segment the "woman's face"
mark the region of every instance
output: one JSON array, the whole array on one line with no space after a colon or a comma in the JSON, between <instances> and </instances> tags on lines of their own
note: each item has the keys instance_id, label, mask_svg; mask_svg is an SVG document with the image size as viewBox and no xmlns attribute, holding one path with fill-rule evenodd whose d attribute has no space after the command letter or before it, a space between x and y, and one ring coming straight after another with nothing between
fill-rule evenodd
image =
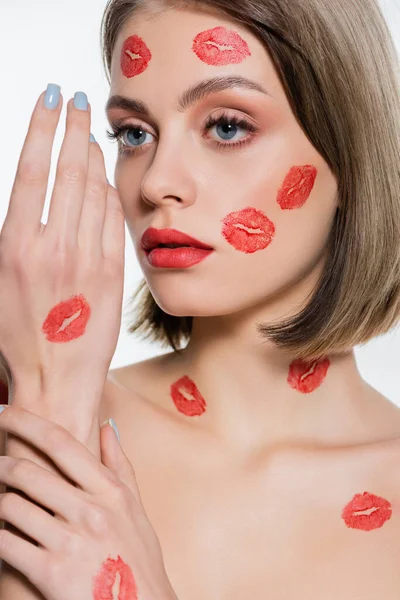
<instances>
[{"instance_id":1,"label":"woman's face","mask_svg":"<svg viewBox=\"0 0 400 600\"><path fill-rule=\"evenodd\" d=\"M242 27L217 14L185 10L168 10L154 14L138 12L120 33L113 54L111 96L119 95L142 105L108 108L107 115L113 130L117 121L130 129L121 134L115 179L139 262L155 300L164 311L175 316L226 315L254 307L264 307L278 299L284 311L296 296L289 292L301 289L304 297L315 283L325 260L326 243L337 206L337 183L328 166L311 144L295 119L268 54L258 39ZM177 250L154 251L149 257L141 247L141 237L148 228L179 230L214 249L190 268L160 266L166 254L171 258ZM215 83L220 78L219 90L209 93L211 85L203 87L203 95L188 94L187 90L207 81ZM245 78L253 83L250 89L238 81L233 85L234 78ZM228 86L221 83L229 77Z\"/></svg>"}]
</instances>

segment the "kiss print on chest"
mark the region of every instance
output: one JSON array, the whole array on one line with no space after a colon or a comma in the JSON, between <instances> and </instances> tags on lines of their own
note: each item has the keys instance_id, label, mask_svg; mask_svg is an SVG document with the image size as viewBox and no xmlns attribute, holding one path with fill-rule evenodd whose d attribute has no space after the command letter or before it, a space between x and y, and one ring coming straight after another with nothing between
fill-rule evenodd
<instances>
[{"instance_id":1,"label":"kiss print on chest","mask_svg":"<svg viewBox=\"0 0 400 600\"><path fill-rule=\"evenodd\" d=\"M239 34L232 30L229 30L221 26L220 26L198 33L193 42L192 49L199 59L205 63L214 66L219 66L231 64L237 64L241 62L251 54L248 44Z\"/></svg>"},{"instance_id":2,"label":"kiss print on chest","mask_svg":"<svg viewBox=\"0 0 400 600\"><path fill-rule=\"evenodd\" d=\"M42 326L42 332L46 335L46 339L51 342L58 343L65 343L80 337L84 334L91 314L90 306L83 295L76 295L66 301L61 302L52 309L48 315Z\"/></svg>"},{"instance_id":3,"label":"kiss print on chest","mask_svg":"<svg viewBox=\"0 0 400 600\"><path fill-rule=\"evenodd\" d=\"M131 569L119 556L116 560L109 558L103 563L100 571L94 579L93 588L93 600L138 600L138 595L137 586Z\"/></svg>"},{"instance_id":4,"label":"kiss print on chest","mask_svg":"<svg viewBox=\"0 0 400 600\"><path fill-rule=\"evenodd\" d=\"M278 192L277 201L281 208L291 210L301 208L305 203L309 197L314 186L317 175L317 169L311 165L305 165L301 166L294 166L291 168Z\"/></svg>"},{"instance_id":5,"label":"kiss print on chest","mask_svg":"<svg viewBox=\"0 0 400 600\"><path fill-rule=\"evenodd\" d=\"M138 35L133 35L125 40L122 47L120 60L122 73L128 78L131 78L140 74L145 71L152 57L151 53L145 42Z\"/></svg>"},{"instance_id":6,"label":"kiss print on chest","mask_svg":"<svg viewBox=\"0 0 400 600\"><path fill-rule=\"evenodd\" d=\"M356 494L348 505L343 509L342 518L348 528L370 531L381 527L391 518L392 512L392 508L390 502L383 498L367 492L362 494Z\"/></svg>"},{"instance_id":7,"label":"kiss print on chest","mask_svg":"<svg viewBox=\"0 0 400 600\"><path fill-rule=\"evenodd\" d=\"M262 211L248 207L242 210L228 214L222 221L223 225L222 234L225 238L235 249L248 254L267 248L274 238L275 232L275 226Z\"/></svg>"},{"instance_id":8,"label":"kiss print on chest","mask_svg":"<svg viewBox=\"0 0 400 600\"><path fill-rule=\"evenodd\" d=\"M188 416L201 416L206 410L206 402L205 400L199 391L195 383L187 376L184 376L172 384L170 389L171 397L178 411Z\"/></svg>"},{"instance_id":9,"label":"kiss print on chest","mask_svg":"<svg viewBox=\"0 0 400 600\"><path fill-rule=\"evenodd\" d=\"M310 361L296 360L291 363L287 380L291 387L302 393L308 393L312 392L320 386L326 377L330 365L330 361L327 357L318 361Z\"/></svg>"}]
</instances>

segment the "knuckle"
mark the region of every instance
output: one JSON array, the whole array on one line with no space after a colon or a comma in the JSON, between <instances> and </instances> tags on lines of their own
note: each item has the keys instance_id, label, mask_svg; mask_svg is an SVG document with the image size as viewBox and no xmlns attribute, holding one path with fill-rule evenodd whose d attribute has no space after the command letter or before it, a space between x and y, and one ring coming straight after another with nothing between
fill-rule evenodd
<instances>
[{"instance_id":1,"label":"knuckle","mask_svg":"<svg viewBox=\"0 0 400 600\"><path fill-rule=\"evenodd\" d=\"M25 480L31 474L32 470L33 463L27 459L17 459L10 464L9 469L9 474L13 480Z\"/></svg>"},{"instance_id":2,"label":"knuckle","mask_svg":"<svg viewBox=\"0 0 400 600\"><path fill-rule=\"evenodd\" d=\"M83 165L76 163L69 162L65 164L61 163L58 169L57 177L62 179L63 182L68 185L74 185L78 183L84 182L86 178L86 171Z\"/></svg>"},{"instance_id":3,"label":"knuckle","mask_svg":"<svg viewBox=\"0 0 400 600\"><path fill-rule=\"evenodd\" d=\"M89 195L98 196L105 196L107 193L107 182L100 179L88 178L86 186L86 190Z\"/></svg>"},{"instance_id":4,"label":"knuckle","mask_svg":"<svg viewBox=\"0 0 400 600\"><path fill-rule=\"evenodd\" d=\"M90 505L85 508L84 515L84 523L86 530L96 537L102 537L107 536L110 532L110 526L109 515L108 511L104 508L100 506L96 505Z\"/></svg>"},{"instance_id":5,"label":"knuckle","mask_svg":"<svg viewBox=\"0 0 400 600\"><path fill-rule=\"evenodd\" d=\"M9 516L12 510L16 509L21 498L17 494L13 493L4 493L0 495L0 514L5 517Z\"/></svg>"},{"instance_id":6,"label":"knuckle","mask_svg":"<svg viewBox=\"0 0 400 600\"><path fill-rule=\"evenodd\" d=\"M42 164L34 161L27 160L25 161L21 161L17 171L17 177L18 181L27 184L38 183L42 183L47 180L47 171L46 166Z\"/></svg>"},{"instance_id":7,"label":"knuckle","mask_svg":"<svg viewBox=\"0 0 400 600\"><path fill-rule=\"evenodd\" d=\"M81 536L76 532L66 528L64 533L62 537L62 543L61 547L63 556L67 556L71 557L75 556L81 556L83 549L83 540Z\"/></svg>"}]
</instances>

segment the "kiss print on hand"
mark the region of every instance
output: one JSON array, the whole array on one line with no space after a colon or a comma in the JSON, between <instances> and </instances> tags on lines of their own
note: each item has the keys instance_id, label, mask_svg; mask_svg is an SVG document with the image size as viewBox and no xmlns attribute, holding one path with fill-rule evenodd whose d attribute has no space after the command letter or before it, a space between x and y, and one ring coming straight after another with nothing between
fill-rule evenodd
<instances>
[{"instance_id":1,"label":"kiss print on hand","mask_svg":"<svg viewBox=\"0 0 400 600\"><path fill-rule=\"evenodd\" d=\"M145 71L152 57L151 53L145 42L138 35L133 35L125 40L122 47L120 60L122 73L128 78L131 78L140 74Z\"/></svg>"},{"instance_id":2,"label":"kiss print on hand","mask_svg":"<svg viewBox=\"0 0 400 600\"><path fill-rule=\"evenodd\" d=\"M109 558L103 563L100 572L94 579L93 596L94 600L113 600L118 598L118 600L138 600L138 595L136 583L131 569L119 556L116 560Z\"/></svg>"},{"instance_id":3,"label":"kiss print on hand","mask_svg":"<svg viewBox=\"0 0 400 600\"><path fill-rule=\"evenodd\" d=\"M300 208L303 206L309 197L314 186L317 175L317 169L311 165L306 165L302 166L293 166L290 170L285 179L282 186L278 192L277 201L281 208L290 210Z\"/></svg>"},{"instance_id":4,"label":"kiss print on hand","mask_svg":"<svg viewBox=\"0 0 400 600\"><path fill-rule=\"evenodd\" d=\"M391 518L392 512L392 508L390 502L383 498L367 492L361 494L356 494L348 505L343 509L342 518L348 528L370 531L381 527Z\"/></svg>"},{"instance_id":5,"label":"kiss print on hand","mask_svg":"<svg viewBox=\"0 0 400 600\"><path fill-rule=\"evenodd\" d=\"M251 54L248 44L239 34L232 30L229 30L221 26L204 31L198 34L193 41L192 49L199 59L205 63L214 66L219 66L231 64L237 64L241 62Z\"/></svg>"},{"instance_id":6,"label":"kiss print on hand","mask_svg":"<svg viewBox=\"0 0 400 600\"><path fill-rule=\"evenodd\" d=\"M188 416L201 416L206 410L206 402L193 381L188 376L184 376L171 385L170 393L172 399L178 411Z\"/></svg>"},{"instance_id":7,"label":"kiss print on hand","mask_svg":"<svg viewBox=\"0 0 400 600\"><path fill-rule=\"evenodd\" d=\"M321 385L325 378L330 365L330 361L327 357L318 361L310 361L296 360L291 363L287 380L290 386L302 393L311 393Z\"/></svg>"},{"instance_id":8,"label":"kiss print on hand","mask_svg":"<svg viewBox=\"0 0 400 600\"><path fill-rule=\"evenodd\" d=\"M42 326L42 330L49 342L60 343L65 343L80 337L84 334L91 314L90 306L83 295L77 295L66 301L61 302L52 309L48 315Z\"/></svg>"},{"instance_id":9,"label":"kiss print on hand","mask_svg":"<svg viewBox=\"0 0 400 600\"><path fill-rule=\"evenodd\" d=\"M275 226L262 211L248 207L240 211L229 213L222 221L223 225L222 234L225 238L235 249L248 254L267 248L274 238L275 232Z\"/></svg>"}]
</instances>

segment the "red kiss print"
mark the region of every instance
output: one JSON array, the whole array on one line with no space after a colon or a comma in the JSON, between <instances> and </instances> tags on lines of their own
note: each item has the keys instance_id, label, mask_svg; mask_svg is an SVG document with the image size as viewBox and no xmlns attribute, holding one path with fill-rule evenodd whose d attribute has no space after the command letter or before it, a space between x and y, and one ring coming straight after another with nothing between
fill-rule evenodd
<instances>
[{"instance_id":1,"label":"red kiss print","mask_svg":"<svg viewBox=\"0 0 400 600\"><path fill-rule=\"evenodd\" d=\"M312 392L320 386L325 378L330 365L330 361L327 357L319 361L312 361L308 362L300 360L296 360L291 363L287 380L291 387L303 393L308 393Z\"/></svg>"},{"instance_id":2,"label":"red kiss print","mask_svg":"<svg viewBox=\"0 0 400 600\"><path fill-rule=\"evenodd\" d=\"M348 528L358 529L368 531L382 527L386 521L390 519L392 514L392 510L390 502L376 495L365 492L362 494L356 494L353 499L344 509L342 513L342 517Z\"/></svg>"},{"instance_id":3,"label":"red kiss print","mask_svg":"<svg viewBox=\"0 0 400 600\"><path fill-rule=\"evenodd\" d=\"M66 301L61 302L52 309L43 324L42 329L48 341L56 343L63 343L68 342L82 336L85 332L86 326L89 320L91 313L90 307L83 295L77 295ZM62 330L61 329L65 320L68 320L75 316L80 310L80 315Z\"/></svg>"},{"instance_id":4,"label":"red kiss print","mask_svg":"<svg viewBox=\"0 0 400 600\"><path fill-rule=\"evenodd\" d=\"M317 175L317 169L311 165L305 165L303 166L296 166L292 167L285 179L278 193L277 201L282 209L292 209L301 208L305 203L309 197L313 188Z\"/></svg>"},{"instance_id":5,"label":"red kiss print","mask_svg":"<svg viewBox=\"0 0 400 600\"><path fill-rule=\"evenodd\" d=\"M272 241L275 235L275 227L271 220L260 210L248 207L239 211L228 214L222 221L224 225L222 230L222 234L225 238L235 249L248 254L267 248Z\"/></svg>"},{"instance_id":6,"label":"red kiss print","mask_svg":"<svg viewBox=\"0 0 400 600\"><path fill-rule=\"evenodd\" d=\"M171 396L174 403L178 410L187 416L199 416L205 412L206 408L206 403L193 381L188 376L184 376L171 385ZM193 400L188 398L187 396L192 396Z\"/></svg>"},{"instance_id":7,"label":"red kiss print","mask_svg":"<svg viewBox=\"0 0 400 600\"><path fill-rule=\"evenodd\" d=\"M138 35L133 35L126 39L123 45L121 53L121 69L123 73L127 78L131 78L140 74L145 71L152 57L152 55L149 49L143 40Z\"/></svg>"},{"instance_id":8,"label":"red kiss print","mask_svg":"<svg viewBox=\"0 0 400 600\"><path fill-rule=\"evenodd\" d=\"M230 64L236 64L242 62L246 57L251 56L251 52L247 43L239 34L232 30L229 30L224 27L220 26L200 33L194 39L192 48L196 55L204 62L213 66L220 66ZM228 49L224 48L221 49L217 46L231 46Z\"/></svg>"},{"instance_id":9,"label":"red kiss print","mask_svg":"<svg viewBox=\"0 0 400 600\"><path fill-rule=\"evenodd\" d=\"M100 571L94 579L93 596L94 600L138 600L137 586L131 569L118 555L118 559L114 560L109 558L103 563ZM118 589L113 589L117 579L118 573L120 577L118 584ZM118 592L117 596L114 592Z\"/></svg>"}]
</instances>

